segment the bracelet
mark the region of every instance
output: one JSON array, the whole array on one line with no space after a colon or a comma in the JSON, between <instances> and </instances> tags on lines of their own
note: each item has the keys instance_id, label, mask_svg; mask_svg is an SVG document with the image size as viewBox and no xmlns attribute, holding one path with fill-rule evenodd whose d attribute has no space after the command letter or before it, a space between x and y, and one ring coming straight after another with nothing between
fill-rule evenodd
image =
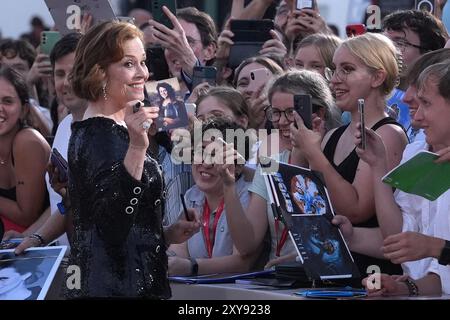
<instances>
[{"instance_id":1,"label":"bracelet","mask_svg":"<svg viewBox=\"0 0 450 320\"><path fill-rule=\"evenodd\" d=\"M409 292L409 296L418 296L419 294L419 290L417 284L409 277L405 279L404 282L405 283L407 287Z\"/></svg>"},{"instance_id":2,"label":"bracelet","mask_svg":"<svg viewBox=\"0 0 450 320\"><path fill-rule=\"evenodd\" d=\"M39 246L43 246L45 243L44 239L43 238L40 234L36 233L32 233L34 234L29 235L29 238L37 239L39 242Z\"/></svg>"}]
</instances>

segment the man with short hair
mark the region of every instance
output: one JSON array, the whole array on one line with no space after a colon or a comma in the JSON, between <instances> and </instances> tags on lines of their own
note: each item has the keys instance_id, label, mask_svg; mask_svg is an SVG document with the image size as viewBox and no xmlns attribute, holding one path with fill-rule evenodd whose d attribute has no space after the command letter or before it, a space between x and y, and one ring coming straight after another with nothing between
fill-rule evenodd
<instances>
[{"instance_id":1,"label":"man with short hair","mask_svg":"<svg viewBox=\"0 0 450 320\"><path fill-rule=\"evenodd\" d=\"M172 22L175 27L171 30L155 21L151 20L150 24L154 27L153 34L155 38L155 43L159 44L165 48L165 55L171 74L179 79L181 87L185 84L181 91L185 93L191 89L193 70L195 66L202 66L210 64L213 61L217 47L217 31L213 20L208 14L193 7L187 7L177 11L177 17L168 10L162 9Z\"/></svg>"},{"instance_id":2,"label":"man with short hair","mask_svg":"<svg viewBox=\"0 0 450 320\"><path fill-rule=\"evenodd\" d=\"M448 35L441 21L428 12L413 10L402 10L390 14L384 18L382 27L384 34L392 40L402 54L402 66L401 81L398 87L394 91L393 96L387 101L388 109L388 113L396 119L407 130L409 129L411 120L408 105L402 102L406 89L408 84L404 82L404 78L407 73L408 66L412 65L417 58L427 52L436 50L444 47Z\"/></svg>"}]
</instances>

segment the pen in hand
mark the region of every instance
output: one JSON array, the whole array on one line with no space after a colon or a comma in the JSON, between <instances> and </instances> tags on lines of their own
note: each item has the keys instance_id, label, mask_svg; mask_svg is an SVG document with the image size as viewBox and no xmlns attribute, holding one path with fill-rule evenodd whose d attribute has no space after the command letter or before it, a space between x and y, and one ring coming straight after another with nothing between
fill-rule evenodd
<instances>
[{"instance_id":1,"label":"pen in hand","mask_svg":"<svg viewBox=\"0 0 450 320\"><path fill-rule=\"evenodd\" d=\"M180 196L183 207L183 212L184 210L185 217L187 221L192 221L192 219L190 219L187 209L187 207L185 201L184 196L181 192Z\"/></svg>"}]
</instances>

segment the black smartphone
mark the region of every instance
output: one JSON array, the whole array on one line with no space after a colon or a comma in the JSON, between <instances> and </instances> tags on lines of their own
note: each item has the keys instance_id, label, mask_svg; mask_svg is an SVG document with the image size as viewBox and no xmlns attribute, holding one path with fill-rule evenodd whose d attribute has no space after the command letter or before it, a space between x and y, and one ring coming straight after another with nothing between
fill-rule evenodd
<instances>
[{"instance_id":1,"label":"black smartphone","mask_svg":"<svg viewBox=\"0 0 450 320\"><path fill-rule=\"evenodd\" d=\"M184 194L180 194L181 201L182 203L183 209L185 216L185 217L187 221L191 221L191 220L188 214L187 208L184 197Z\"/></svg>"},{"instance_id":2,"label":"black smartphone","mask_svg":"<svg viewBox=\"0 0 450 320\"><path fill-rule=\"evenodd\" d=\"M415 9L421 11L427 11L431 13L432 14L434 14L436 9L436 5L435 0L416 0L415 3Z\"/></svg>"},{"instance_id":3,"label":"black smartphone","mask_svg":"<svg viewBox=\"0 0 450 320\"><path fill-rule=\"evenodd\" d=\"M233 42L264 42L268 40L273 39L269 31L274 29L274 24L273 20L267 19L261 20L230 20L230 30L234 33Z\"/></svg>"},{"instance_id":4,"label":"black smartphone","mask_svg":"<svg viewBox=\"0 0 450 320\"><path fill-rule=\"evenodd\" d=\"M60 183L66 182L68 179L67 170L68 172L68 165L67 161L59 152L56 148L53 148L50 160L53 166L54 166L59 169L58 170L59 174L58 179Z\"/></svg>"},{"instance_id":5,"label":"black smartphone","mask_svg":"<svg viewBox=\"0 0 450 320\"><path fill-rule=\"evenodd\" d=\"M359 145L357 146L361 149L365 150L366 148L366 141L365 122L364 110L365 106L365 100L363 99L358 99L358 110L360 118L361 128L361 141Z\"/></svg>"},{"instance_id":6,"label":"black smartphone","mask_svg":"<svg viewBox=\"0 0 450 320\"><path fill-rule=\"evenodd\" d=\"M230 20L230 29L234 34L233 39L234 45L231 47L228 62L229 68L235 68L244 60L250 57L257 56L262 48L263 43L273 38L272 37L269 31L274 29L274 22L271 20Z\"/></svg>"},{"instance_id":7,"label":"black smartphone","mask_svg":"<svg viewBox=\"0 0 450 320\"><path fill-rule=\"evenodd\" d=\"M192 88L194 88L198 85L204 82L206 82L211 86L215 86L216 84L217 69L215 67L211 66L195 66L193 72L193 83Z\"/></svg>"},{"instance_id":8,"label":"black smartphone","mask_svg":"<svg viewBox=\"0 0 450 320\"><path fill-rule=\"evenodd\" d=\"M308 129L312 130L312 104L311 95L307 94L302 94L300 95L294 95L294 108L297 113L301 116L305 125Z\"/></svg>"},{"instance_id":9,"label":"black smartphone","mask_svg":"<svg viewBox=\"0 0 450 320\"><path fill-rule=\"evenodd\" d=\"M172 23L168 17L166 15L162 9L163 6L165 6L175 15L176 15L176 11L177 5L176 0L152 0L152 11L153 19L158 22L164 25L170 29L174 29Z\"/></svg>"},{"instance_id":10,"label":"black smartphone","mask_svg":"<svg viewBox=\"0 0 450 320\"><path fill-rule=\"evenodd\" d=\"M164 49L160 46L151 46L146 49L146 64L148 68L150 76L149 80L153 81L157 81L166 79L170 78L169 68L164 55Z\"/></svg>"}]
</instances>

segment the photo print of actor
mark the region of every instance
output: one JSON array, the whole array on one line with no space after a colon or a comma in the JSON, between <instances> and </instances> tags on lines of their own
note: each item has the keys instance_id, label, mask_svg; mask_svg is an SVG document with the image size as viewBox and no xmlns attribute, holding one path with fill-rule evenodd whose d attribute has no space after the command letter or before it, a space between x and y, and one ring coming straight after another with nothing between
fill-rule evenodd
<instances>
[{"instance_id":1,"label":"photo print of actor","mask_svg":"<svg viewBox=\"0 0 450 320\"><path fill-rule=\"evenodd\" d=\"M146 87L151 105L159 107L159 115L156 121L156 124L158 131L166 131L180 127L184 127L188 125L188 118L185 106L183 100L176 95L180 95L180 87L177 78L172 78L154 82L147 82Z\"/></svg>"},{"instance_id":2,"label":"photo print of actor","mask_svg":"<svg viewBox=\"0 0 450 320\"><path fill-rule=\"evenodd\" d=\"M318 188L316 184L310 177L301 175L295 175L291 180L291 192L292 198L295 203L302 213L307 214L326 214L326 203L324 199L320 194Z\"/></svg>"}]
</instances>

